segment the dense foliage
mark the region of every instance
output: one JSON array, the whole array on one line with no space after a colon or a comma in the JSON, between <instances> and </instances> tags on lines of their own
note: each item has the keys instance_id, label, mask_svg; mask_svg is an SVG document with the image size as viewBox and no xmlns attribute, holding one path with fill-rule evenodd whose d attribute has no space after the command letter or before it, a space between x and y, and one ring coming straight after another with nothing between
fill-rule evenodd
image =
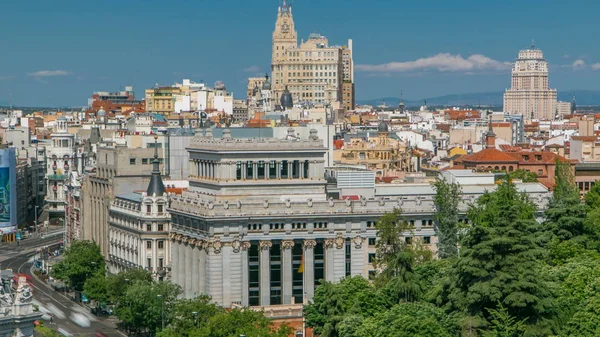
<instances>
[{"instance_id":1,"label":"dense foliage","mask_svg":"<svg viewBox=\"0 0 600 337\"><path fill-rule=\"evenodd\" d=\"M105 268L105 263L104 258L101 253L100 248L96 243L88 241L75 241L65 252L64 260L53 266L51 274L54 278L64 281L71 287L78 291L82 291L86 280L98 274L104 274Z\"/></svg>"},{"instance_id":2,"label":"dense foliage","mask_svg":"<svg viewBox=\"0 0 600 337\"><path fill-rule=\"evenodd\" d=\"M467 214L468 224L459 223L458 203L461 189L442 180L435 181L437 215L435 219L440 248L438 259L428 258L418 240L408 243L403 238L413 230L399 211L387 214L378 222L377 259L378 274L372 282L359 277L347 278L336 284L325 282L317 288L313 301L305 306L306 324L322 337L419 336L523 337L538 336L559 336L563 337L600 336L600 254L598 250L600 239L600 184L596 184L586 195L583 203L575 186L570 164L557 163L555 189L544 214L540 214L532 202L519 192L512 181L525 173L513 174L500 181L494 191L485 194L472 205Z\"/></svg>"}]
</instances>

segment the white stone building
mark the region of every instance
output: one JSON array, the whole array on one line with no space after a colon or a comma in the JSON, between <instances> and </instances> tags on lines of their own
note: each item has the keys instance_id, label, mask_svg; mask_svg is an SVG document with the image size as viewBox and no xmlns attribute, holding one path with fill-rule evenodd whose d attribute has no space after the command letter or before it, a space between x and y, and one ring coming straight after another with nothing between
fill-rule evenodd
<instances>
[{"instance_id":1,"label":"white stone building","mask_svg":"<svg viewBox=\"0 0 600 337\"><path fill-rule=\"evenodd\" d=\"M77 170L74 164L76 151L75 142L75 134L69 133L68 128L68 121L63 115L56 120L55 129L51 136L51 145L47 147L47 192L45 201L48 206L47 209L50 214L54 214L59 216L64 215L66 200L65 193L67 189L67 178L71 170Z\"/></svg>"},{"instance_id":2,"label":"white stone building","mask_svg":"<svg viewBox=\"0 0 600 337\"><path fill-rule=\"evenodd\" d=\"M168 233L170 229L170 216L167 210L169 198L162 180L157 147L155 146L152 175L146 192L117 195L115 199L110 206L108 224L109 254L108 258L110 271L114 273L130 268L143 268L151 272L156 279L162 281L167 275L167 266L170 262L170 243L168 239Z\"/></svg>"},{"instance_id":3,"label":"white stone building","mask_svg":"<svg viewBox=\"0 0 600 337\"><path fill-rule=\"evenodd\" d=\"M533 46L529 49L520 51L517 59L512 68L512 73L511 88L506 90L504 97L504 112L514 115L522 115L528 120L532 119L541 120L550 120L554 119L556 113L557 97L557 90L549 88L548 73L548 64L543 55L542 51Z\"/></svg>"},{"instance_id":4,"label":"white stone building","mask_svg":"<svg viewBox=\"0 0 600 337\"><path fill-rule=\"evenodd\" d=\"M183 288L185 297L190 298L202 294L210 295L214 301L226 307L238 305L249 306L298 305L312 298L320 279L335 282L345 277L359 275L366 277L376 272L372 262L375 255L375 224L382 215L399 207L415 229L404 234L407 240L414 237L435 250L436 241L433 223L434 206L433 199L435 192L429 183L422 184L374 186L374 197L361 197L357 200L339 200L331 198L327 194L323 154L327 151L316 130L312 130L308 138L298 139L293 128L285 138L234 139L226 128L222 138L207 136L196 136L189 145L190 161L190 188L180 196L173 197L169 210L172 218L171 243L171 280ZM551 195L542 184L518 184L518 189L528 194L542 211ZM465 189L460 209L466 213L469 203L488 190L493 190L496 186L488 176L485 185L480 182Z\"/></svg>"}]
</instances>

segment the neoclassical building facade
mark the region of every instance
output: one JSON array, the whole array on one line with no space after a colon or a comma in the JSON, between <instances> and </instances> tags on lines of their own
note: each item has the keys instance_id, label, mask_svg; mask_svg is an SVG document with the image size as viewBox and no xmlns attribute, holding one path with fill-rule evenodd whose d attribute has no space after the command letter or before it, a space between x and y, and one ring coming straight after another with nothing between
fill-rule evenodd
<instances>
[{"instance_id":1,"label":"neoclassical building facade","mask_svg":"<svg viewBox=\"0 0 600 337\"><path fill-rule=\"evenodd\" d=\"M326 150L316 131L312 130L309 139L296 139L294 130L290 129L286 139L234 139L226 129L222 138L213 138L209 135L194 137L187 149L190 155L190 188L181 195L172 198L169 210L171 217L171 280L183 288L184 296L190 298L202 294L210 295L215 302L226 307L237 306L270 306L300 304L313 298L314 290L322 280L335 282L347 276L361 275L365 278L376 271L373 265L376 236L375 223L382 215L395 209L401 209L405 218L414 226L414 230L405 234L406 241L419 240L433 249L436 243L433 221L435 209L433 202L434 192L428 184L399 189L385 188L375 198L354 200L336 200L327 197L323 155ZM517 186L529 195L541 209L545 207L549 193L540 183ZM486 191L495 188L493 181L487 185L480 184L465 189L461 210L466 213L469 204Z\"/></svg>"}]
</instances>

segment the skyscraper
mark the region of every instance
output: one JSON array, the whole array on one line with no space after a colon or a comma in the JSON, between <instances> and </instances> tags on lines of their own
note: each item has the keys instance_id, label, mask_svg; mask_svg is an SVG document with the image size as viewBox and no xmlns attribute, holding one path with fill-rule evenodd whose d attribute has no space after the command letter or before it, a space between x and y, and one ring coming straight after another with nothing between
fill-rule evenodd
<instances>
[{"instance_id":1,"label":"skyscraper","mask_svg":"<svg viewBox=\"0 0 600 337\"><path fill-rule=\"evenodd\" d=\"M511 88L506 90L504 97L504 111L509 114L518 115L522 115L527 119L543 119L552 120L556 112L557 96L557 90L549 88L548 75L548 64L543 55L543 52L533 46L529 49L520 51L517 59L512 68L512 75Z\"/></svg>"},{"instance_id":2,"label":"skyscraper","mask_svg":"<svg viewBox=\"0 0 600 337\"><path fill-rule=\"evenodd\" d=\"M292 13L292 8L284 1L278 12L273 38L272 49L272 97L277 103L287 87L293 98L293 102L308 102L317 104L338 102L343 103L342 86L345 81L349 83L346 87L346 100L353 106L354 91L352 68L353 68L351 42L348 47L336 46L330 46L326 37L316 33L310 34L308 39L299 44Z\"/></svg>"}]
</instances>

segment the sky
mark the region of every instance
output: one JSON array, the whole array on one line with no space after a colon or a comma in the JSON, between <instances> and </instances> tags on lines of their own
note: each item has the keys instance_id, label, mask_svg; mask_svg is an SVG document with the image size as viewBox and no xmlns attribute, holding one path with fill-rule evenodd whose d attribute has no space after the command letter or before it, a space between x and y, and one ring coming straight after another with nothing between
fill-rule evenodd
<instances>
[{"instance_id":1,"label":"sky","mask_svg":"<svg viewBox=\"0 0 600 337\"><path fill-rule=\"evenodd\" d=\"M30 0L26 1L3 1L0 23L0 104L12 103L23 106L84 106L94 91L116 91L132 85L138 97L142 97L145 89L157 85L169 85L186 78L211 85L222 80L237 98L244 98L247 78L269 72L272 36L279 0L169 0L112 0L92 1L70 0ZM299 38L306 38L312 31L327 36L331 44L344 45L352 37L354 46L356 98L362 100L393 96L413 100L449 94L502 91L510 84L510 66L520 49L530 47L533 38L550 63L550 85L559 90L600 90L600 45L598 41L600 0L505 0L501 1L457 0L400 1L396 0L294 0L293 11Z\"/></svg>"}]
</instances>

